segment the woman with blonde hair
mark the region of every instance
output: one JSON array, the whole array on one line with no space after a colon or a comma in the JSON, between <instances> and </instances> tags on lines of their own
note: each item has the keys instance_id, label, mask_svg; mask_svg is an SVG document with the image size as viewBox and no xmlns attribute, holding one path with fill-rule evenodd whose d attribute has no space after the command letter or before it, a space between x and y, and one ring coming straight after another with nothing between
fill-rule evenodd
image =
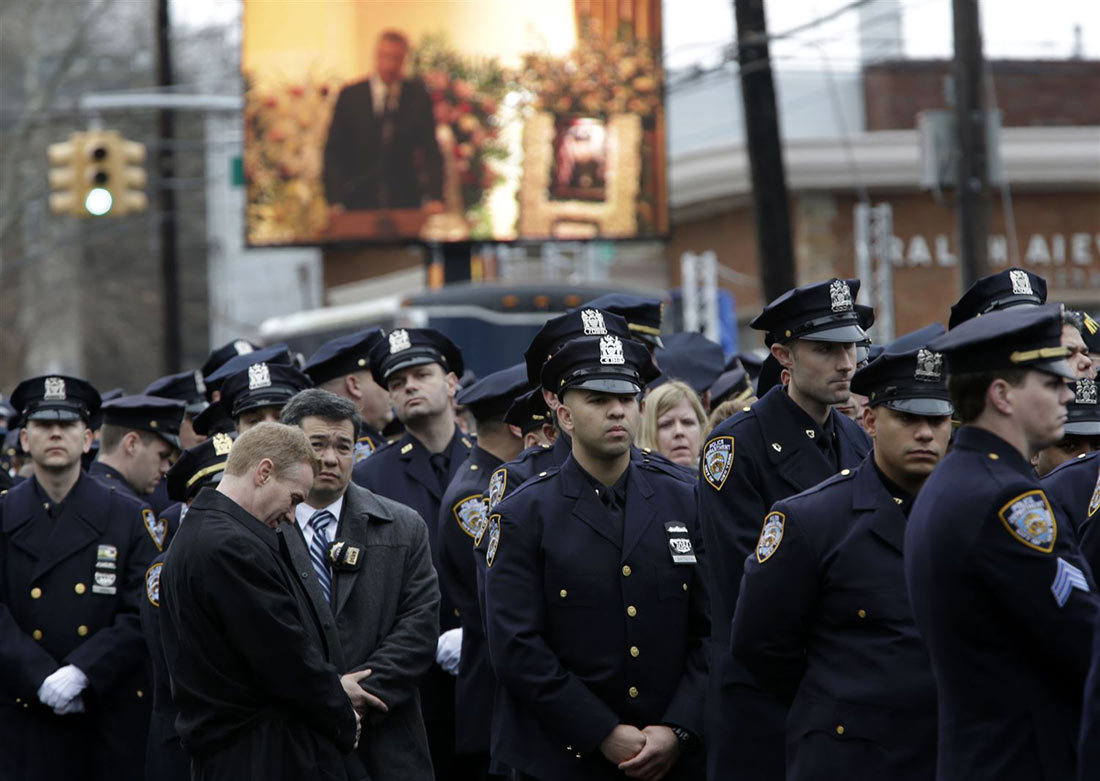
<instances>
[{"instance_id":1,"label":"woman with blonde hair","mask_svg":"<svg viewBox=\"0 0 1100 781\"><path fill-rule=\"evenodd\" d=\"M676 463L697 469L701 447L709 428L704 410L695 392L685 383L679 380L672 380L661 385L650 393L646 400L638 445L656 450Z\"/></svg>"}]
</instances>

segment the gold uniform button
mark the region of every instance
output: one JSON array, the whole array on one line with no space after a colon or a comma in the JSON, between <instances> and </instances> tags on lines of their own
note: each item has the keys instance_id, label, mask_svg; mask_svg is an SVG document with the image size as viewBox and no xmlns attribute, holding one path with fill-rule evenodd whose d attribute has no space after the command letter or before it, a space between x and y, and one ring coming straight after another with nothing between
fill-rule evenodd
<instances>
[{"instance_id":1,"label":"gold uniform button","mask_svg":"<svg viewBox=\"0 0 1100 781\"><path fill-rule=\"evenodd\" d=\"M77 634L82 637L88 635L88 629L86 625L81 625L77 627Z\"/></svg>"},{"instance_id":2,"label":"gold uniform button","mask_svg":"<svg viewBox=\"0 0 1100 781\"><path fill-rule=\"evenodd\" d=\"M847 468L843 469L842 469L840 473L842 476L846 476L850 474L851 470Z\"/></svg>"},{"instance_id":3,"label":"gold uniform button","mask_svg":"<svg viewBox=\"0 0 1100 781\"><path fill-rule=\"evenodd\" d=\"M17 704L22 702L22 699L18 697L14 700Z\"/></svg>"},{"instance_id":4,"label":"gold uniform button","mask_svg":"<svg viewBox=\"0 0 1100 781\"><path fill-rule=\"evenodd\" d=\"M683 584L682 582L682 590L686 592L687 590L688 592L688 585L685 581Z\"/></svg>"},{"instance_id":5,"label":"gold uniform button","mask_svg":"<svg viewBox=\"0 0 1100 781\"><path fill-rule=\"evenodd\" d=\"M136 691L136 695L139 699L144 697L144 692L140 689Z\"/></svg>"},{"instance_id":6,"label":"gold uniform button","mask_svg":"<svg viewBox=\"0 0 1100 781\"><path fill-rule=\"evenodd\" d=\"M628 691L629 696L633 699L638 697L639 691L637 687L631 686Z\"/></svg>"},{"instance_id":7,"label":"gold uniform button","mask_svg":"<svg viewBox=\"0 0 1100 781\"><path fill-rule=\"evenodd\" d=\"M622 568L622 573L625 577L629 577L632 571L629 565L624 565Z\"/></svg>"},{"instance_id":8,"label":"gold uniform button","mask_svg":"<svg viewBox=\"0 0 1100 781\"><path fill-rule=\"evenodd\" d=\"M559 593L561 598L566 598L569 592L565 589L561 589Z\"/></svg>"},{"instance_id":9,"label":"gold uniform button","mask_svg":"<svg viewBox=\"0 0 1100 781\"><path fill-rule=\"evenodd\" d=\"M836 733L839 735L843 735L845 731L845 729L843 725L837 725L836 729Z\"/></svg>"},{"instance_id":10,"label":"gold uniform button","mask_svg":"<svg viewBox=\"0 0 1100 781\"><path fill-rule=\"evenodd\" d=\"M32 633L32 637L36 640L41 640L43 636L43 632L39 629L35 629Z\"/></svg>"},{"instance_id":11,"label":"gold uniform button","mask_svg":"<svg viewBox=\"0 0 1100 781\"><path fill-rule=\"evenodd\" d=\"M631 646L629 650L630 656L637 658L641 652L637 646Z\"/></svg>"},{"instance_id":12,"label":"gold uniform button","mask_svg":"<svg viewBox=\"0 0 1100 781\"><path fill-rule=\"evenodd\" d=\"M86 587L84 583L78 583L74 585L74 590L76 594L81 595L85 593Z\"/></svg>"},{"instance_id":13,"label":"gold uniform button","mask_svg":"<svg viewBox=\"0 0 1100 781\"><path fill-rule=\"evenodd\" d=\"M30 595L32 599L39 599L42 595L42 591L40 587L35 587L30 590Z\"/></svg>"},{"instance_id":14,"label":"gold uniform button","mask_svg":"<svg viewBox=\"0 0 1100 781\"><path fill-rule=\"evenodd\" d=\"M570 745L568 745L565 747L567 752L571 752L573 751L573 747Z\"/></svg>"},{"instance_id":15,"label":"gold uniform button","mask_svg":"<svg viewBox=\"0 0 1100 781\"><path fill-rule=\"evenodd\" d=\"M867 614L865 609L859 609L857 613L858 617L862 619L866 618Z\"/></svg>"},{"instance_id":16,"label":"gold uniform button","mask_svg":"<svg viewBox=\"0 0 1100 781\"><path fill-rule=\"evenodd\" d=\"M453 611L455 617L460 617L460 612L458 608L455 608Z\"/></svg>"},{"instance_id":17,"label":"gold uniform button","mask_svg":"<svg viewBox=\"0 0 1100 781\"><path fill-rule=\"evenodd\" d=\"M996 453L991 452L987 456L992 460L999 460L999 455Z\"/></svg>"},{"instance_id":18,"label":"gold uniform button","mask_svg":"<svg viewBox=\"0 0 1100 781\"><path fill-rule=\"evenodd\" d=\"M580 759L582 758L582 754L578 752L579 753L575 753L575 758Z\"/></svg>"},{"instance_id":19,"label":"gold uniform button","mask_svg":"<svg viewBox=\"0 0 1100 781\"><path fill-rule=\"evenodd\" d=\"M637 616L637 610L635 606L631 605L632 606L628 606L627 611L628 616L633 617Z\"/></svg>"}]
</instances>

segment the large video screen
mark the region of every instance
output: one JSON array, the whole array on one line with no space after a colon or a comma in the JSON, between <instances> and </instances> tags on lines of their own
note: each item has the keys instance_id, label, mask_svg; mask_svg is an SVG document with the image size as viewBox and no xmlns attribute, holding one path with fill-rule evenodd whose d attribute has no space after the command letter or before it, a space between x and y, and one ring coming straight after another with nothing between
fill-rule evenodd
<instances>
[{"instance_id":1,"label":"large video screen","mask_svg":"<svg viewBox=\"0 0 1100 781\"><path fill-rule=\"evenodd\" d=\"M665 125L662 81L660 0L324 0L245 0L242 64L246 84L244 170L247 193L247 243L251 246L356 242L565 240L651 238L667 234Z\"/></svg>"}]
</instances>

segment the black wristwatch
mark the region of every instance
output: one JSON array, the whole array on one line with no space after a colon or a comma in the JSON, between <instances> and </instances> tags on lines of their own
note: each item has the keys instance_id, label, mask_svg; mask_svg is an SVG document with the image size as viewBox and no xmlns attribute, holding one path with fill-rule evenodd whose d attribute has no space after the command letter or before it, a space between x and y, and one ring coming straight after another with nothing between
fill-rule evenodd
<instances>
[{"instance_id":1,"label":"black wristwatch","mask_svg":"<svg viewBox=\"0 0 1100 781\"><path fill-rule=\"evenodd\" d=\"M668 726L677 738L681 752L686 752L692 749L697 744L697 739L695 735L689 731L679 726L669 724Z\"/></svg>"}]
</instances>

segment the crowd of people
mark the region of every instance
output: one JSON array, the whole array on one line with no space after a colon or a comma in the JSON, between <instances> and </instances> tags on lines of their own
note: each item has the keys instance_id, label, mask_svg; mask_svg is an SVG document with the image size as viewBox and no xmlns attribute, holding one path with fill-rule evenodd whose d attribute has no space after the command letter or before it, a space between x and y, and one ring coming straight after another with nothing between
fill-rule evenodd
<instances>
[{"instance_id":1,"label":"crowd of people","mask_svg":"<svg viewBox=\"0 0 1100 781\"><path fill-rule=\"evenodd\" d=\"M766 305L752 322L768 351L731 357L698 334L662 332L660 302L623 294L603 297L547 320L515 365L477 379L465 372L462 350L432 328L369 329L331 340L308 357L238 339L213 351L202 368L154 380L140 394L101 393L82 378L55 373L20 381L0 413L5 432L0 494L0 778L16 780L429 779L1094 779L1100 777L1100 526L1100 326L1088 315L1048 301L1043 278L1017 267L980 279L953 305L948 329L935 323L882 346L870 344L873 310L856 303L859 280L832 279L793 289Z\"/></svg>"}]
</instances>

